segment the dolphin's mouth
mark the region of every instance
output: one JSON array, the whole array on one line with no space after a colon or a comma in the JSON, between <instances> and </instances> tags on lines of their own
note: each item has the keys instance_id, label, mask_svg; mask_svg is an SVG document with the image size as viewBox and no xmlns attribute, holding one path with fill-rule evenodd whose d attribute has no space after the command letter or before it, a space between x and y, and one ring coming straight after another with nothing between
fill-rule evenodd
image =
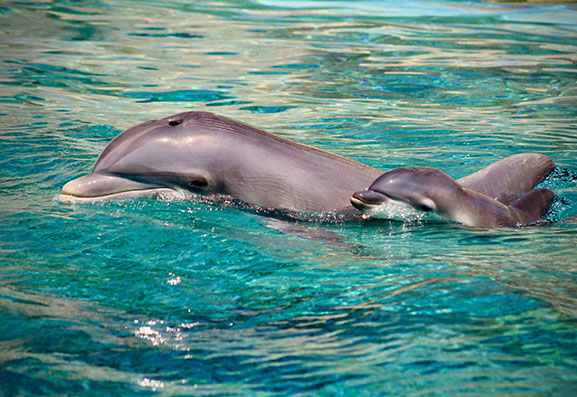
<instances>
[{"instance_id":1,"label":"dolphin's mouth","mask_svg":"<svg viewBox=\"0 0 577 397\"><path fill-rule=\"evenodd\" d=\"M92 173L73 180L64 185L60 194L58 200L64 202L86 202L107 201L128 200L140 197L156 197L163 194L173 193L175 191L168 187L135 181L130 179L112 175L107 175Z\"/></svg>"},{"instance_id":2,"label":"dolphin's mouth","mask_svg":"<svg viewBox=\"0 0 577 397\"><path fill-rule=\"evenodd\" d=\"M375 208L380 206L389 201L388 197L382 193L370 190L366 190L364 191L358 191L353 194L350 199L352 205L360 211L364 212Z\"/></svg>"},{"instance_id":3,"label":"dolphin's mouth","mask_svg":"<svg viewBox=\"0 0 577 397\"><path fill-rule=\"evenodd\" d=\"M404 222L416 220L425 220L428 215L422 211L431 211L431 209L426 209L416 208L406 200L379 192L373 190L357 191L351 197L351 204L356 208L363 213L363 217L399 221Z\"/></svg>"}]
</instances>

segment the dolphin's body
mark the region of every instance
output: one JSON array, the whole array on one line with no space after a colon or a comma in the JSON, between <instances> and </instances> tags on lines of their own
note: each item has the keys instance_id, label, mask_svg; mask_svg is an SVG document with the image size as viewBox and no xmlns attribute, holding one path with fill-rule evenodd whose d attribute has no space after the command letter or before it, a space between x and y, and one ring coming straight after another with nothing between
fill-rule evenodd
<instances>
[{"instance_id":1,"label":"dolphin's body","mask_svg":"<svg viewBox=\"0 0 577 397\"><path fill-rule=\"evenodd\" d=\"M421 211L434 213L445 219L461 223L467 226L491 228L498 227L513 227L526 226L539 221L555 195L551 190L542 188L529 191L507 205L486 195L462 186L446 174L436 169L424 167L410 167L408 168L399 168L386 172L378 178L364 191L355 192L350 199L354 206L361 210L377 206L380 199L386 205L390 205L390 201L403 203Z\"/></svg>"},{"instance_id":2,"label":"dolphin's body","mask_svg":"<svg viewBox=\"0 0 577 397\"><path fill-rule=\"evenodd\" d=\"M351 194L368 186L380 175L382 171L328 152L281 138L248 125L208 112L193 111L178 114L163 119L144 122L121 133L108 144L99 157L91 173L65 184L59 197L60 201L87 202L103 200L122 200L145 196L156 196L183 190L202 195L229 197L253 206L300 212L339 212L355 211L350 204ZM529 154L513 156L459 180L459 184L503 201L528 191L551 170L553 164ZM507 181L501 184L494 181L503 178Z\"/></svg>"}]
</instances>

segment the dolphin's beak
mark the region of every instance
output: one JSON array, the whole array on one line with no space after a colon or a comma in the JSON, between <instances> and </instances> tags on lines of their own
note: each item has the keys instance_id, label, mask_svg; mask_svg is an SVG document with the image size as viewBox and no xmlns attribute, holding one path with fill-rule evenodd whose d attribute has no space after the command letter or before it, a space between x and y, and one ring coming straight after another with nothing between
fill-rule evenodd
<instances>
[{"instance_id":1,"label":"dolphin's beak","mask_svg":"<svg viewBox=\"0 0 577 397\"><path fill-rule=\"evenodd\" d=\"M58 198L59 201L68 202L91 201L114 200L121 200L132 199L136 197L150 197L157 196L159 193L172 191L172 189L162 186L140 182L117 176L92 173L73 180L67 183L63 186L62 191Z\"/></svg>"},{"instance_id":2,"label":"dolphin's beak","mask_svg":"<svg viewBox=\"0 0 577 397\"><path fill-rule=\"evenodd\" d=\"M388 197L383 194L375 191L369 190L363 191L358 191L353 194L350 200L352 205L360 211L367 211L371 209L379 206L383 204L388 201Z\"/></svg>"}]
</instances>

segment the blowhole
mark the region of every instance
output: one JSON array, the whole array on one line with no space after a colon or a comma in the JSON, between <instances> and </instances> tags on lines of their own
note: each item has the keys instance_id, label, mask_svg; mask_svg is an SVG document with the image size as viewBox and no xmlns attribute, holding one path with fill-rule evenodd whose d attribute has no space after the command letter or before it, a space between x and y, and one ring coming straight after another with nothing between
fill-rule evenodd
<instances>
[{"instance_id":1,"label":"blowhole","mask_svg":"<svg viewBox=\"0 0 577 397\"><path fill-rule=\"evenodd\" d=\"M176 120L170 120L168 124L171 126L176 126L182 123L182 119L178 119Z\"/></svg>"}]
</instances>

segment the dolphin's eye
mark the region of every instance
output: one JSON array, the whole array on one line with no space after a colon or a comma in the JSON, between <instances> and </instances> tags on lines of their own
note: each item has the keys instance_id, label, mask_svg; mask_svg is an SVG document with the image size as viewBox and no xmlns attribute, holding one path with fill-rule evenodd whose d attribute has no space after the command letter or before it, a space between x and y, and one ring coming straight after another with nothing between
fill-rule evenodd
<instances>
[{"instance_id":1,"label":"dolphin's eye","mask_svg":"<svg viewBox=\"0 0 577 397\"><path fill-rule=\"evenodd\" d=\"M207 186L208 188L208 182L206 179L202 178L200 179L196 179L188 181L188 187L194 190L201 190L206 188Z\"/></svg>"},{"instance_id":2,"label":"dolphin's eye","mask_svg":"<svg viewBox=\"0 0 577 397\"><path fill-rule=\"evenodd\" d=\"M434 209L433 208L426 204L419 204L415 207L419 210L426 212L430 212Z\"/></svg>"},{"instance_id":3,"label":"dolphin's eye","mask_svg":"<svg viewBox=\"0 0 577 397\"><path fill-rule=\"evenodd\" d=\"M420 197L415 204L414 207L420 210L425 212L429 212L436 211L437 207L434 201L431 199L427 197Z\"/></svg>"}]
</instances>

